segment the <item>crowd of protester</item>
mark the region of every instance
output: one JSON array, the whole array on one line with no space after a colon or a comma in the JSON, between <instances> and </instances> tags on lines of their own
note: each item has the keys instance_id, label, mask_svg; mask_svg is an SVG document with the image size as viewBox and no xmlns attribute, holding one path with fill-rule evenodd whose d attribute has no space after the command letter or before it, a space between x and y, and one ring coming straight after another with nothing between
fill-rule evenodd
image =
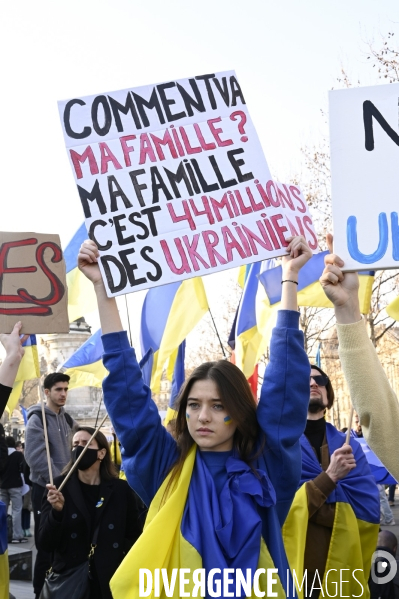
<instances>
[{"instance_id":1,"label":"crowd of protester","mask_svg":"<svg viewBox=\"0 0 399 599\"><path fill-rule=\"evenodd\" d=\"M335 310L342 365L358 417L351 437L326 422L325 414L334 404L334 391L327 373L308 361L299 324L297 285L299 272L312 255L303 237L292 238L283 259L281 307L270 344L270 356L258 404L242 372L228 360L200 364L185 381L176 404L177 418L167 428L163 426L149 388L144 384L135 353L122 326L115 299L107 297L98 265L98 249L92 241L84 242L78 257L79 267L95 287L103 336L103 362L109 373L103 383L104 401L116 435L110 445L103 433L76 423L66 411L69 376L54 372L44 379L46 425L53 481L50 485L41 405L29 409L24 448L0 426L0 499L12 512L12 543L25 543L30 533L31 508L34 515L34 533L37 550L33 584L36 599L72 597L72 589L79 588L81 599L119 599L138 595L138 569L170 568L240 569L277 568L275 590L284 598L287 585L293 588L292 569L302 576L306 571L305 596L318 598L327 572L338 567L357 568L361 563L361 573L356 577L372 597L399 597L399 574L383 588L369 576L375 550L386 551L396 559L397 541L394 534L380 529L380 524L392 525L395 485L389 487L389 503L383 485L377 486L357 437L363 436L393 476L399 478L399 448L395 448L399 423L399 406L368 336L359 310L357 273L342 273L343 262L330 252L320 281ZM20 322L10 335L0 335L7 354L0 368L0 417L4 411L23 352ZM121 474L118 468L117 436L122 449ZM266 576L259 576L259 589L267 590Z\"/></svg>"}]
</instances>

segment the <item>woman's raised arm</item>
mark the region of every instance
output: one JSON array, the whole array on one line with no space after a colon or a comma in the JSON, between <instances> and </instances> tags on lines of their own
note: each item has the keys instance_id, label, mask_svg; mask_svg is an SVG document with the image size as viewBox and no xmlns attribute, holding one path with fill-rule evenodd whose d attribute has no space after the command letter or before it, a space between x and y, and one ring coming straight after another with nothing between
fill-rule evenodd
<instances>
[{"instance_id":1,"label":"woman's raised arm","mask_svg":"<svg viewBox=\"0 0 399 599\"><path fill-rule=\"evenodd\" d=\"M78 267L83 273L93 284L96 294L101 324L102 334L119 332L123 331L123 327L121 321L115 298L108 298L105 289L98 263L99 253L97 246L93 241L87 240L81 246L78 256Z\"/></svg>"},{"instance_id":2,"label":"woman's raised arm","mask_svg":"<svg viewBox=\"0 0 399 599\"><path fill-rule=\"evenodd\" d=\"M177 447L175 441L162 425L157 408L151 397L151 391L144 383L134 350L129 343L121 322L115 298L107 298L98 263L99 251L93 241L86 241L81 247L78 257L78 267L92 281L96 293L103 336L102 338L104 349L103 362L109 373L103 382L104 402L118 438L121 443L124 468L128 482L144 502L148 506L171 466L177 458Z\"/></svg>"},{"instance_id":3,"label":"woman's raised arm","mask_svg":"<svg viewBox=\"0 0 399 599\"><path fill-rule=\"evenodd\" d=\"M281 309L278 313L277 323L272 335L270 347L270 360L265 372L257 414L258 421L266 437L266 446L265 457L270 477L276 490L278 511L280 522L284 522L299 482L301 469L301 453L299 439L305 428L310 386L309 382L310 366L304 347L303 334L299 329L299 314L297 306L297 285L299 271L311 257L312 253L303 237L295 237L290 240L287 257L283 257Z\"/></svg>"}]
</instances>

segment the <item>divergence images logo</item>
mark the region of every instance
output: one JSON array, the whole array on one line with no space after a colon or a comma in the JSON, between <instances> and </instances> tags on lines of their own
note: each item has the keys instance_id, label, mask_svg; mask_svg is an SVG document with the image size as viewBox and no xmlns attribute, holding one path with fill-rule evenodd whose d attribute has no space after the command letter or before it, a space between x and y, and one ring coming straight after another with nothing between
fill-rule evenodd
<instances>
[{"instance_id":1,"label":"divergence images logo","mask_svg":"<svg viewBox=\"0 0 399 599\"><path fill-rule=\"evenodd\" d=\"M371 576L374 583L379 584L384 584L392 581L396 574L397 570L397 563L394 557L389 552L382 550L378 550L373 553L371 565Z\"/></svg>"}]
</instances>

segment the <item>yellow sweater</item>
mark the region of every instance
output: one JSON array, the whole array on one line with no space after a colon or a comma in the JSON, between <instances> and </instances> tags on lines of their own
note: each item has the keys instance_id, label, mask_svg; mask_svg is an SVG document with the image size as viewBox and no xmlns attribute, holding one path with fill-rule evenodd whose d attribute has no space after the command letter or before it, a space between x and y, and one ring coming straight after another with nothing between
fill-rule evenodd
<instances>
[{"instance_id":1,"label":"yellow sweater","mask_svg":"<svg viewBox=\"0 0 399 599\"><path fill-rule=\"evenodd\" d=\"M344 374L347 381L352 402L358 414L364 435L369 445L395 479L399 481L399 405L397 397L392 389L372 343L368 337L366 327L363 320L356 323L346 325L342 324L337 325L339 345L339 353Z\"/></svg>"}]
</instances>

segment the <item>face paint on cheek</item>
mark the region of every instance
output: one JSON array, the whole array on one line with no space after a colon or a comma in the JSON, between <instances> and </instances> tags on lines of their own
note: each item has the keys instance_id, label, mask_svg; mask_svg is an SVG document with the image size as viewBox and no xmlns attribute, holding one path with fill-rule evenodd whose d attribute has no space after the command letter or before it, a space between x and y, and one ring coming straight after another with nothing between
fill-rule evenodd
<instances>
[{"instance_id":1,"label":"face paint on cheek","mask_svg":"<svg viewBox=\"0 0 399 599\"><path fill-rule=\"evenodd\" d=\"M232 418L230 416L226 416L224 419L224 423L225 425L229 425L232 424Z\"/></svg>"},{"instance_id":2,"label":"face paint on cheek","mask_svg":"<svg viewBox=\"0 0 399 599\"><path fill-rule=\"evenodd\" d=\"M191 417L190 416L187 412L186 414L186 418L187 420Z\"/></svg>"}]
</instances>

